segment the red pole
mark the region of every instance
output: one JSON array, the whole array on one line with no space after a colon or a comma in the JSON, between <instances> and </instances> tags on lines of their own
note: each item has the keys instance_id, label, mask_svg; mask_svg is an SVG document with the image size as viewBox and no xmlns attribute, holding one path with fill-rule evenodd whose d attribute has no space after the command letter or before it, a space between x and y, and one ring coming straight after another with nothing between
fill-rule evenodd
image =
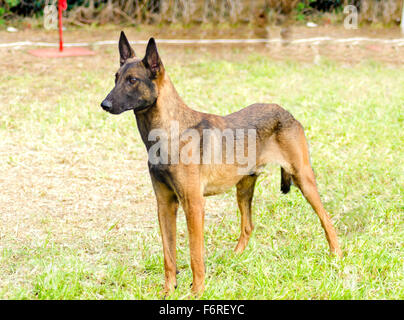
<instances>
[{"instance_id":1,"label":"red pole","mask_svg":"<svg viewBox=\"0 0 404 320\"><path fill-rule=\"evenodd\" d=\"M58 3L58 10L59 20L58 18L59 26L59 51L62 52L63 50L63 32L62 27L63 29L62 22L62 4L63 0L59 0Z\"/></svg>"}]
</instances>

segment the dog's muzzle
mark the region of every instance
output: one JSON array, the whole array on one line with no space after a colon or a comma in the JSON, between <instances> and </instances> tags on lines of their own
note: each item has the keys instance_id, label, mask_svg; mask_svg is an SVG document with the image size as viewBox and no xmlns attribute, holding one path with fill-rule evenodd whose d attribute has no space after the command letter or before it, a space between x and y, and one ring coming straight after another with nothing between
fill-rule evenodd
<instances>
[{"instance_id":1,"label":"dog's muzzle","mask_svg":"<svg viewBox=\"0 0 404 320\"><path fill-rule=\"evenodd\" d=\"M102 101L101 106L105 111L110 111L112 108L112 102L109 100L106 99Z\"/></svg>"}]
</instances>

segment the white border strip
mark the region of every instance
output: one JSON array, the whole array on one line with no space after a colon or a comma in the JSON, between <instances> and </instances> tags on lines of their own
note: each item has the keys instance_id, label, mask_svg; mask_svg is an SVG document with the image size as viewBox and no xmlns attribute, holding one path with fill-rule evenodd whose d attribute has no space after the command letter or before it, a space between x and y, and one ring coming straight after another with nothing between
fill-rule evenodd
<instances>
[{"instance_id":1,"label":"white border strip","mask_svg":"<svg viewBox=\"0 0 404 320\"><path fill-rule=\"evenodd\" d=\"M368 37L344 38L318 37L312 37L314 38L298 39L288 41L280 38L268 39L159 39L157 42L161 44L170 44L174 45L189 44L200 44L204 45L213 44L246 44L269 43L274 43L303 44L312 44L317 45L322 42L346 43L349 44L357 44L361 42L373 42L400 46L404 46L404 38L394 39L366 38ZM29 46L50 47L56 47L60 45L58 43L42 42L20 41L22 42L0 43L0 48ZM69 47L108 45L114 45L118 42L114 40L108 40L106 41L85 42L77 43L64 43L64 46ZM148 40L137 40L135 41L130 41L131 44L147 44Z\"/></svg>"}]
</instances>

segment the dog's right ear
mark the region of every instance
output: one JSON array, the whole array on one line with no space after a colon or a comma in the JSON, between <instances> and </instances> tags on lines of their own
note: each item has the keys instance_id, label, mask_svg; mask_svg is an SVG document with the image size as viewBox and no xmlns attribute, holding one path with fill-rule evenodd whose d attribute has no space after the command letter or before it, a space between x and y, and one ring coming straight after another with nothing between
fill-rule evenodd
<instances>
[{"instance_id":1,"label":"dog's right ear","mask_svg":"<svg viewBox=\"0 0 404 320\"><path fill-rule=\"evenodd\" d=\"M135 57L135 53L131 46L130 46L129 42L126 37L123 31L121 31L119 42L120 63L121 67L124 64L127 59Z\"/></svg>"}]
</instances>

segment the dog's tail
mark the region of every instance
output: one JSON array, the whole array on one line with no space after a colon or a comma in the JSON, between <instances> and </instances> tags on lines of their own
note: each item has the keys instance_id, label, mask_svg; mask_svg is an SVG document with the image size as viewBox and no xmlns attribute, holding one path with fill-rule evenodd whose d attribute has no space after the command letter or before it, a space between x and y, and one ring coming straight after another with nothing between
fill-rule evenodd
<instances>
[{"instance_id":1,"label":"dog's tail","mask_svg":"<svg viewBox=\"0 0 404 320\"><path fill-rule=\"evenodd\" d=\"M292 176L288 173L281 167L281 189L282 193L286 194L290 191L290 187L292 183Z\"/></svg>"}]
</instances>

